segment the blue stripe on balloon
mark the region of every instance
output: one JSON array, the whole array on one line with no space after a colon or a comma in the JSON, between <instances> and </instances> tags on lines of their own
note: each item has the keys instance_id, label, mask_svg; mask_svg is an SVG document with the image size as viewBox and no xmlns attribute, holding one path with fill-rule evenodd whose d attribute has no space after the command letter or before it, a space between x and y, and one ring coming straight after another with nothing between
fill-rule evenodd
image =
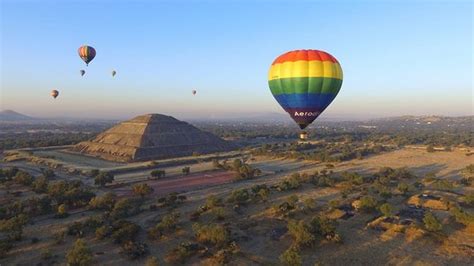
<instances>
[{"instance_id":1,"label":"blue stripe on balloon","mask_svg":"<svg viewBox=\"0 0 474 266\"><path fill-rule=\"evenodd\" d=\"M304 94L286 94L274 95L274 96L278 102L284 109L289 108L309 108L314 109L323 110L333 101L337 94L314 93L310 93Z\"/></svg>"}]
</instances>

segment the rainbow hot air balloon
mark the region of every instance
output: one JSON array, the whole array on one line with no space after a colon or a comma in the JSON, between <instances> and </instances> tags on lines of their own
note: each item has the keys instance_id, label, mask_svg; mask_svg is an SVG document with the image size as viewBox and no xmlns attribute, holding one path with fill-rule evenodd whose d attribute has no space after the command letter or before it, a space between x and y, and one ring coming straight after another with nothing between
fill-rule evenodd
<instances>
[{"instance_id":1,"label":"rainbow hot air balloon","mask_svg":"<svg viewBox=\"0 0 474 266\"><path fill-rule=\"evenodd\" d=\"M81 58L86 64L87 65L93 60L96 55L96 52L94 48L90 46L84 45L78 49L78 53Z\"/></svg>"},{"instance_id":2,"label":"rainbow hot air balloon","mask_svg":"<svg viewBox=\"0 0 474 266\"><path fill-rule=\"evenodd\" d=\"M50 94L55 100L58 96L59 94L59 91L57 90L52 90Z\"/></svg>"},{"instance_id":3,"label":"rainbow hot air balloon","mask_svg":"<svg viewBox=\"0 0 474 266\"><path fill-rule=\"evenodd\" d=\"M338 61L331 55L325 52L317 50L294 50L281 55L275 59L271 66L268 77L269 86L272 94L285 111L289 113L293 120L303 129L313 122L329 105L334 99L338 93L342 84L343 76L341 67Z\"/></svg>"}]
</instances>

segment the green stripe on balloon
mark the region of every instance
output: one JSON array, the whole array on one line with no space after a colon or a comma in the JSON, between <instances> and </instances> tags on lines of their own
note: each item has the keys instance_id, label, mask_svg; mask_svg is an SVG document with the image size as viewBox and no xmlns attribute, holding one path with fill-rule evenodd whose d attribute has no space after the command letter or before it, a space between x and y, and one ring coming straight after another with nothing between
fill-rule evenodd
<instances>
[{"instance_id":1,"label":"green stripe on balloon","mask_svg":"<svg viewBox=\"0 0 474 266\"><path fill-rule=\"evenodd\" d=\"M337 94L342 86L342 80L334 78L316 77L296 77L294 78L286 78L270 80L269 82L269 86L273 95L286 94L290 94L297 93L295 94L316 93L332 93Z\"/></svg>"}]
</instances>

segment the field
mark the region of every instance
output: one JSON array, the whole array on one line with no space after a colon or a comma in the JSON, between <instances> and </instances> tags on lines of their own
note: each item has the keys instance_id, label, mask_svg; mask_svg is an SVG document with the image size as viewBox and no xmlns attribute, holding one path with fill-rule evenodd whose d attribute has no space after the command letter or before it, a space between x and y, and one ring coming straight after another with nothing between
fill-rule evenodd
<instances>
[{"instance_id":1,"label":"field","mask_svg":"<svg viewBox=\"0 0 474 266\"><path fill-rule=\"evenodd\" d=\"M422 192L454 202L460 202L463 196L473 192L473 187L456 185L461 178L460 171L474 162L474 158L462 150L429 153L421 149L404 148L364 158L331 164L293 159L278 159L265 156L252 156L247 161L251 167L261 169L261 174L255 178L236 181L234 171L215 168L211 162L194 162L158 167L166 172L166 177L151 181L149 177L153 168L141 169L132 164L131 170L117 172L113 183L104 187L93 186L92 178L77 172L72 178L88 184L97 196L113 191L119 198L133 198L133 185L146 183L154 191L144 197L139 212L123 218L141 227L133 239L147 244L147 254L151 254L164 264L179 264L183 263L204 265L225 262L235 265L268 265L281 263L279 257L296 240L287 229L287 223L292 220L308 221L312 216L324 214L334 222L335 230L342 240L334 241L329 238L319 238L308 246L302 245L298 252L304 265L319 263L323 265L357 265L378 264L411 265L415 264L444 265L449 264L470 265L474 254L474 229L472 223L465 226L454 221L447 209L424 207L436 215L443 227L442 232L432 233L424 230L422 225L405 226L390 223L379 225L372 229L369 223L380 217L380 213L352 210L349 217L340 216L342 207L360 198L366 189L356 188L341 197L347 183L341 182L328 186L320 186L304 180L316 172L333 171L330 175L336 177L345 172L358 173L364 176L373 176L384 166L395 169L404 167L415 176L405 181L411 185L418 181L424 184L422 189L410 188L408 195L403 195L393 188L390 197L377 199L393 206L392 213L396 214L407 206L407 201ZM101 211L84 208L72 208L67 217L59 219L53 214L37 216L24 227L22 240L16 243L0 263L7 265L30 265L42 261L61 264L77 236L65 234L59 245L54 234L65 230L76 222L83 222L96 215L100 215ZM100 240L92 233L83 233L83 238L93 252L93 260L102 265L142 265L146 259L140 258L129 260L120 246L109 240ZM219 225L226 228L231 245L196 241L196 231L192 228L194 223ZM255 188L256 185L265 185L269 192L265 199L253 196L242 201L229 200L238 190ZM157 238L150 238L149 230L161 222L165 215L177 214L172 228L164 229ZM4 201L26 198L32 195L24 186L14 185L9 188L10 193L2 195ZM427 175L434 175L437 179L452 181L455 185L448 190L440 189L425 179ZM297 173L300 177L298 187L293 189L280 189L282 182ZM22 161L1 164L4 168L10 164L37 175L39 171L32 172L36 165ZM193 244L192 248L180 255L175 249L188 242ZM168 203L167 196L176 191L183 201ZM209 201L210 194L221 200L212 207L202 209ZM291 210L279 210L291 197L294 205ZM68 179L68 174L56 169L56 180ZM180 171L185 165L191 168L191 174L185 174ZM124 164L106 165L107 170L113 167L126 168ZM82 169L85 165L83 159L77 166ZM309 201L313 202L311 208L305 205ZM465 210L472 211L472 207L464 206ZM45 259L44 252L52 255ZM249 158L249 153L241 156ZM399 227L396 231L391 226Z\"/></svg>"}]
</instances>

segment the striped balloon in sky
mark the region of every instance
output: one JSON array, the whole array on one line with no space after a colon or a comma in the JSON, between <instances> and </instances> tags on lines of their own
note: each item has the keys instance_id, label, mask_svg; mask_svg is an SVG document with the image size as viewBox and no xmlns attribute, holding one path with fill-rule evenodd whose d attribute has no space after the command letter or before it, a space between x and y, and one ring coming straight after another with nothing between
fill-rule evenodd
<instances>
[{"instance_id":1,"label":"striped balloon in sky","mask_svg":"<svg viewBox=\"0 0 474 266\"><path fill-rule=\"evenodd\" d=\"M285 111L289 113L293 120L303 129L313 122L328 106L334 99L338 93L342 84L343 76L341 67L338 61L330 54L319 50L296 50L285 53L276 58L271 66L268 77L269 86L272 94Z\"/></svg>"},{"instance_id":2,"label":"striped balloon in sky","mask_svg":"<svg viewBox=\"0 0 474 266\"><path fill-rule=\"evenodd\" d=\"M96 52L94 48L90 46L84 45L78 49L78 53L81 58L86 64L87 65L93 60L96 55Z\"/></svg>"}]
</instances>

